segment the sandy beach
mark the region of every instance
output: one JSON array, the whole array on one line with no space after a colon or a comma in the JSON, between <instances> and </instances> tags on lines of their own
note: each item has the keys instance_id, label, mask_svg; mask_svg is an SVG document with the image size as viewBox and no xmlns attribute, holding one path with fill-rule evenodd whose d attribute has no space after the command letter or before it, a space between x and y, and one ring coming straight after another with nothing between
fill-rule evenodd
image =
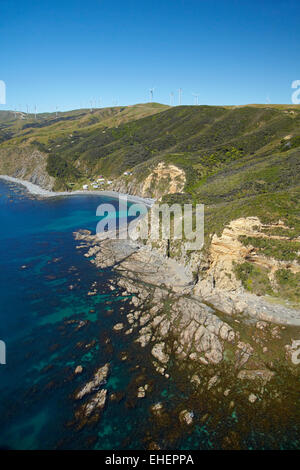
<instances>
[{"instance_id":1,"label":"sandy beach","mask_svg":"<svg viewBox=\"0 0 300 470\"><path fill-rule=\"evenodd\" d=\"M56 192L44 189L39 186L28 181L6 175L0 175L0 179L10 182L23 185L31 194L42 197L57 197L62 196L85 195L106 196L114 198L119 199L119 197L127 197L128 201L138 203L142 203L149 207L150 207L154 204L155 200L150 198L144 198L127 194L104 190L97 191L81 190L74 191Z\"/></svg>"}]
</instances>

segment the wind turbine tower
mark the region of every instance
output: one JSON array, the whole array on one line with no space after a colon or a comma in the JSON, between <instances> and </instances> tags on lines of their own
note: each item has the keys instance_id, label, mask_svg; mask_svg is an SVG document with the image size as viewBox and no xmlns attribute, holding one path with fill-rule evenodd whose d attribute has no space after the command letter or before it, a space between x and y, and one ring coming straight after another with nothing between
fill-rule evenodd
<instances>
[{"instance_id":1,"label":"wind turbine tower","mask_svg":"<svg viewBox=\"0 0 300 470\"><path fill-rule=\"evenodd\" d=\"M180 87L178 91L179 105L181 105L182 91L182 90Z\"/></svg>"},{"instance_id":2,"label":"wind turbine tower","mask_svg":"<svg viewBox=\"0 0 300 470\"><path fill-rule=\"evenodd\" d=\"M194 94L191 95L193 95L195 100L193 101L195 101L194 104L196 105L200 104L198 102L199 94L192 93Z\"/></svg>"},{"instance_id":3,"label":"wind turbine tower","mask_svg":"<svg viewBox=\"0 0 300 470\"><path fill-rule=\"evenodd\" d=\"M150 92L150 102L153 102L153 96L154 88L152 88L148 91Z\"/></svg>"}]
</instances>

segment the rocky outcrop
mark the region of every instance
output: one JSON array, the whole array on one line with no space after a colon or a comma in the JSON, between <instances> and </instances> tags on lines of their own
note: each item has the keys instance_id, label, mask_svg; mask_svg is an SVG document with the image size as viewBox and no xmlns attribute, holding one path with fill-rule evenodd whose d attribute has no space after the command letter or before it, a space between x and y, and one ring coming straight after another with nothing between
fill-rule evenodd
<instances>
[{"instance_id":1,"label":"rocky outcrop","mask_svg":"<svg viewBox=\"0 0 300 470\"><path fill-rule=\"evenodd\" d=\"M300 333L300 328L275 325L273 321L295 325L299 319L299 311L293 318L290 310L284 320L285 311L278 306L278 312L270 303L265 309L263 303L257 304L257 298L238 300L227 299L227 303L223 304L224 298L219 296L220 308L216 309L212 301L211 305L194 292L195 283L189 270L150 246L126 240L100 240L87 231L74 234L78 244L77 248L84 251L90 262L101 268L112 267L117 274L109 283L125 297L127 307L120 310L120 316L112 328L112 335L126 335L138 346L152 363L156 371L167 379L187 381L197 397L205 396L208 401L210 397L218 397L227 404L230 415L235 407L236 390L243 390L244 406L256 407L258 403L263 403L270 395L270 390L277 387L278 370L274 365L279 361L287 371L295 370L298 350L290 346L291 338ZM87 394L88 399L75 413L79 427L98 420L105 405L106 393L94 389L94 378L81 389L81 394L92 389L91 395ZM187 429L197 420L199 410L188 402L176 409L177 418L182 428ZM146 383L145 377L141 377L134 391L134 400L146 399L153 386ZM150 409L152 417L162 424L168 417L166 408L160 402L152 405ZM208 420L210 413L204 413L201 420ZM128 356L124 351L121 358L126 360ZM239 315L235 305L239 305Z\"/></svg>"},{"instance_id":2,"label":"rocky outcrop","mask_svg":"<svg viewBox=\"0 0 300 470\"><path fill-rule=\"evenodd\" d=\"M276 270L282 268L290 269L292 273L300 272L300 266L295 262L289 262L277 260L273 258L261 255L251 245L247 246L243 245L239 239L240 236L247 236L257 238L264 238L269 240L276 239L285 240L288 242L289 238L284 236L270 235L263 232L266 229L273 229L278 227L288 229L281 223L269 225L262 224L260 220L256 217L249 217L245 218L241 218L231 221L224 229L221 236L213 235L211 241L209 252L209 268L206 273L206 279L211 281L215 287L221 290L234 291L241 288L241 282L237 280L233 268L234 264L240 264L246 261L268 268L271 278Z\"/></svg>"},{"instance_id":3,"label":"rocky outcrop","mask_svg":"<svg viewBox=\"0 0 300 470\"><path fill-rule=\"evenodd\" d=\"M109 365L108 363L98 369L94 375L93 379L87 383L85 385L76 395L75 397L78 401L78 399L82 399L85 395L87 395L96 390L102 385L106 383L106 380L109 373Z\"/></svg>"},{"instance_id":4,"label":"rocky outcrop","mask_svg":"<svg viewBox=\"0 0 300 470\"><path fill-rule=\"evenodd\" d=\"M286 237L266 234L263 230L272 229L279 227L287 229L280 221L275 225L263 225L257 217L248 217L234 220L227 225L220 236L215 234L212 236L205 268L202 272L193 291L195 295L199 296L219 309L229 314L244 314L264 320L293 325L300 325L300 311L280 304L271 304L268 300L245 291L240 280L235 275L234 266L247 262L268 268L269 280L273 280L275 271L283 267L294 273L299 272L300 266L295 262L282 261L259 254L252 245L244 246L239 239L240 236L250 236L256 238L278 239L290 240Z\"/></svg>"},{"instance_id":5,"label":"rocky outcrop","mask_svg":"<svg viewBox=\"0 0 300 470\"><path fill-rule=\"evenodd\" d=\"M75 410L75 420L76 426L79 430L87 424L91 424L98 421L105 406L107 398L107 390L102 387L106 384L110 366L108 362L96 371L92 379L83 386L75 395L75 401L80 400L82 404Z\"/></svg>"},{"instance_id":6,"label":"rocky outcrop","mask_svg":"<svg viewBox=\"0 0 300 470\"><path fill-rule=\"evenodd\" d=\"M191 276L174 261L167 258L149 247L125 240L99 240L90 234L83 232L76 234L76 239L82 243L77 248L84 248L91 262L100 267L113 267L119 274L117 283L123 294L129 296L132 309L127 315L127 322L122 320L122 329L118 327L114 329L134 336L134 341L144 348L149 348L153 364L158 372L168 378L170 374L171 358L175 358L180 365L184 360L198 367L214 367L222 363L229 353L237 372L243 370L238 378L250 380L254 377L264 377L267 381L272 378L272 374L257 357L257 343L263 353L268 350L268 341L274 341L275 336L266 332L274 319L274 307L265 310L260 306L264 313L263 317L267 322L259 321L250 342L241 339L245 325L236 319L227 321L221 313L205 303L201 297L194 294L194 284ZM257 304L251 313L251 302L245 302L245 305L240 302L240 312L247 324L248 313L257 317ZM285 322L294 324L298 318L287 317ZM253 360L257 368L244 370ZM223 298L220 298L220 312L227 311L222 304ZM283 324L282 310L277 314ZM232 301L233 308L228 313L232 316L235 305ZM211 388L213 384L208 382L207 387ZM259 337L261 330L263 335L263 340ZM266 318L269 314L271 318Z\"/></svg>"}]
</instances>

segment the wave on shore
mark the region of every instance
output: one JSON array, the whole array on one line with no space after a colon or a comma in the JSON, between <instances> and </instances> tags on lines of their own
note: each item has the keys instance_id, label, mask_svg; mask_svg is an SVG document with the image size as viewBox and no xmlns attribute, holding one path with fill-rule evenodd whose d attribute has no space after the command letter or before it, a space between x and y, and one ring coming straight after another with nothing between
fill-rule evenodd
<instances>
[{"instance_id":1,"label":"wave on shore","mask_svg":"<svg viewBox=\"0 0 300 470\"><path fill-rule=\"evenodd\" d=\"M149 207L153 205L156 199L138 197L129 194L119 193L115 191L109 191L105 190L95 191L82 190L72 191L57 192L44 189L37 185L28 181L6 175L0 175L0 179L10 182L23 185L31 194L42 197L55 197L62 196L83 195L87 195L106 196L118 199L121 196L126 196L128 200L137 203L142 203Z\"/></svg>"}]
</instances>

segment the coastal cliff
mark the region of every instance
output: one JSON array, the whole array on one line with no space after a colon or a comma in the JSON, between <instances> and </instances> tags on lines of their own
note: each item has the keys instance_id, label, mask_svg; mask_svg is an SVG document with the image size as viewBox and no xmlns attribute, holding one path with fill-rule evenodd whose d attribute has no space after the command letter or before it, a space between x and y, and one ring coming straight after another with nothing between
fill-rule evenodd
<instances>
[{"instance_id":1,"label":"coastal cliff","mask_svg":"<svg viewBox=\"0 0 300 470\"><path fill-rule=\"evenodd\" d=\"M47 171L47 155L32 147L11 147L7 148L0 148L0 174L14 177L23 180L28 181L39 186L44 189L49 190L53 189L55 182L54 177L50 176Z\"/></svg>"}]
</instances>

